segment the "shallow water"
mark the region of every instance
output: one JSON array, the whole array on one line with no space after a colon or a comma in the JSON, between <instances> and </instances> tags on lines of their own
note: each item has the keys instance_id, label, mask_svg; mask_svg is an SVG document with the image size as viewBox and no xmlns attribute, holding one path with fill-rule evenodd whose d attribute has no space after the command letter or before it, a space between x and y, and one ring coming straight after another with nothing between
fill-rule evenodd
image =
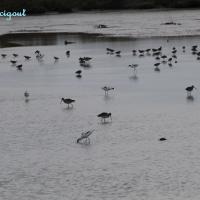
<instances>
[{"instance_id":1,"label":"shallow water","mask_svg":"<svg viewBox=\"0 0 200 200\"><path fill-rule=\"evenodd\" d=\"M14 18L10 21L8 21L4 18L0 18L0 34L11 32L68 32L75 33L79 32L84 33L94 33L110 35L120 37L118 36L135 37L133 38L143 37L141 38L156 36L169 36L192 35L200 35L199 29L200 21L199 14L199 10L193 10L131 10L109 11L79 12L67 14L53 15L33 16L29 16L21 18ZM99 24L104 24L108 26L108 28L98 29L95 26ZM181 25L161 25L167 22L173 22Z\"/></svg>"},{"instance_id":2,"label":"shallow water","mask_svg":"<svg viewBox=\"0 0 200 200\"><path fill-rule=\"evenodd\" d=\"M0 120L0 197L5 200L25 200L29 199L54 200L59 199L86 200L149 199L199 199L200 193L200 181L199 162L200 138L199 133L200 105L199 90L193 92L193 100L187 99L184 89L189 85L193 84L200 89L199 75L200 71L199 63L194 55L191 55L190 48L199 41L199 37L189 38L172 38L168 41L164 39L136 40L103 38L82 35L48 34L7 36L7 42L16 43L23 46L17 47L1 48L0 53L9 53L8 58L0 60ZM132 55L131 50L142 48L156 48L163 45L163 52L168 55L172 47L176 46L178 50L178 63L171 67L162 64L160 73L155 73L153 65L155 61L150 55L142 58ZM81 145L75 143L81 132L90 129L95 129L90 145ZM112 112L112 123L102 124L96 115L103 111ZM18 63L23 63L23 71L17 71L15 67L10 65L9 60L13 59L11 53L19 53ZM89 56L93 57L90 68L79 67L78 58L81 56ZM76 100L73 109L67 109L65 105L60 103L61 97L69 97ZM41 64L34 58L34 52L37 48L45 54L44 60ZM106 47L122 50L121 57L106 54ZM106 98L102 89L100 88L105 85L116 87ZM128 64L139 63L136 79ZM83 69L83 76L80 80L74 76L77 69ZM25 103L23 94L26 89L30 92L30 101ZM77 43L67 46L62 45L65 39ZM32 55L32 60L24 61L23 55ZM65 51L71 49L71 56L66 58ZM60 57L58 62L54 63L53 55ZM166 137L167 141L163 142L157 141L161 137ZM186 45L186 52L182 53L181 46Z\"/></svg>"}]
</instances>

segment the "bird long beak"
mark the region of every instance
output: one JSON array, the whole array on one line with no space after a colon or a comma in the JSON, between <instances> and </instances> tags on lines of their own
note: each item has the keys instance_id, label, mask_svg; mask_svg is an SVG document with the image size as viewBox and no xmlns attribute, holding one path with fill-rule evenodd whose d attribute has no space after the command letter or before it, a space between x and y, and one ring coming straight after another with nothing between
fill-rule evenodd
<instances>
[{"instance_id":1,"label":"bird long beak","mask_svg":"<svg viewBox=\"0 0 200 200\"><path fill-rule=\"evenodd\" d=\"M62 103L62 99L61 98L60 105Z\"/></svg>"}]
</instances>

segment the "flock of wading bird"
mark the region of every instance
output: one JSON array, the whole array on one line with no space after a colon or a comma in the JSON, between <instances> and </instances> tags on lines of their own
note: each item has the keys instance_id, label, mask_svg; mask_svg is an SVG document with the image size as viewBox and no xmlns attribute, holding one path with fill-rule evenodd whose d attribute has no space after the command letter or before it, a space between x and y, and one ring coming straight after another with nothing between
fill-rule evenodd
<instances>
[{"instance_id":1,"label":"flock of wading bird","mask_svg":"<svg viewBox=\"0 0 200 200\"><path fill-rule=\"evenodd\" d=\"M155 59L154 70L156 72L160 72L160 68L159 68L161 64L168 64L169 67L173 67L176 63L178 63L177 53L178 51L176 47L173 47L170 55L163 54L162 50L162 46L158 47L160 48L155 48L143 49L135 50L137 49L132 50L132 55L135 56L142 57L147 56L151 56ZM81 143L82 142L85 144L91 143L90 142L89 136L94 132L94 130L90 130L85 132L81 133L81 136L77 139L77 143ZM13 59L11 60L10 61L11 65L15 67L18 71L22 71L23 69L23 64L19 64L17 60L19 56L19 55L15 53L12 54ZM93 59L90 57L81 57L80 56L79 61L80 66L85 67L85 68L90 67L90 61ZM97 115L97 117L101 118L101 123L106 123L106 119L110 118L112 122L112 114L109 112L103 112ZM67 105L67 108L73 108L73 103L75 103L75 100L70 98L61 98L61 102L59 103L63 103L62 102ZM113 55L119 57L123 56L122 55L121 51L115 50L110 48L106 48L106 53L109 55ZM200 51L198 51L198 47L199 46L195 45L191 47L191 53L195 56L197 60L200 60ZM197 88L193 85L186 87L185 89L187 93L187 98L189 99L193 99L192 92L192 91ZM38 62L43 62L43 60L45 56L45 54L41 53L40 50L36 50L34 54L35 54L35 57ZM137 77L137 70L139 66L137 63L134 63L127 66L133 69L134 76ZM105 96L109 96L109 91L114 90L114 87L107 86L103 86L101 89L105 91ZM24 93L25 101L27 102L29 101L30 93L26 90ZM81 78L82 76L82 70L76 70L75 73L77 78ZM32 59L32 57L27 55L23 55L26 62ZM55 63L59 61L59 57L54 56L53 58L54 62ZM186 47L184 46L183 45L181 50L184 54L186 51ZM7 55L8 54L1 54L2 59L6 59ZM66 56L69 57L71 53L68 49L66 52ZM66 45L74 43L74 42L65 41L64 44ZM161 138L158 140L162 141L166 140L166 138Z\"/></svg>"}]
</instances>

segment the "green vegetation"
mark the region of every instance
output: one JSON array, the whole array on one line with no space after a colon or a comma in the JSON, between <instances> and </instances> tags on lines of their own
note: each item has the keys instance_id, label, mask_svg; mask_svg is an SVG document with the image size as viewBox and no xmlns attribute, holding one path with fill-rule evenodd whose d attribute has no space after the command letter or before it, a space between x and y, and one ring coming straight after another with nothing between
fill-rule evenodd
<instances>
[{"instance_id":1,"label":"green vegetation","mask_svg":"<svg viewBox=\"0 0 200 200\"><path fill-rule=\"evenodd\" d=\"M102 10L111 9L139 9L162 8L195 8L200 7L200 0L167 0L169 1L163 0L0 0L0 10L4 10L15 11L23 9L21 8L26 8L29 14L49 12L53 11L62 12L70 12L76 10L87 10L98 9Z\"/></svg>"}]
</instances>

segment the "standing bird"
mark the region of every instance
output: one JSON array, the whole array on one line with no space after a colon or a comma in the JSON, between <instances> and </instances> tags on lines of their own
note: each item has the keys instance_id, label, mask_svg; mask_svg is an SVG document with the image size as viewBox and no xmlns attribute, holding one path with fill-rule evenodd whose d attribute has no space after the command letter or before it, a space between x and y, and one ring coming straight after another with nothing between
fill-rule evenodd
<instances>
[{"instance_id":1,"label":"standing bird","mask_svg":"<svg viewBox=\"0 0 200 200\"><path fill-rule=\"evenodd\" d=\"M1 54L1 57L4 58L8 55L6 54Z\"/></svg>"},{"instance_id":2,"label":"standing bird","mask_svg":"<svg viewBox=\"0 0 200 200\"><path fill-rule=\"evenodd\" d=\"M24 65L21 64L16 66L17 70L22 71L22 66Z\"/></svg>"},{"instance_id":3,"label":"standing bird","mask_svg":"<svg viewBox=\"0 0 200 200\"><path fill-rule=\"evenodd\" d=\"M106 118L110 118L112 120L111 116L112 114L111 113L103 112L99 114L96 116L101 118L101 121L102 119L105 124L105 120Z\"/></svg>"},{"instance_id":4,"label":"standing bird","mask_svg":"<svg viewBox=\"0 0 200 200\"><path fill-rule=\"evenodd\" d=\"M121 55L121 51L117 51L115 52L116 56L120 57Z\"/></svg>"},{"instance_id":5,"label":"standing bird","mask_svg":"<svg viewBox=\"0 0 200 200\"><path fill-rule=\"evenodd\" d=\"M24 96L27 100L28 99L30 95L27 90L24 92Z\"/></svg>"},{"instance_id":6,"label":"standing bird","mask_svg":"<svg viewBox=\"0 0 200 200\"><path fill-rule=\"evenodd\" d=\"M14 65L18 62L14 60L10 60L10 62Z\"/></svg>"},{"instance_id":7,"label":"standing bird","mask_svg":"<svg viewBox=\"0 0 200 200\"><path fill-rule=\"evenodd\" d=\"M78 70L74 73L79 74L83 73L82 72L82 70Z\"/></svg>"},{"instance_id":8,"label":"standing bird","mask_svg":"<svg viewBox=\"0 0 200 200\"><path fill-rule=\"evenodd\" d=\"M108 95L108 93L110 90L114 90L114 88L112 87L105 86L101 88L105 91L105 95Z\"/></svg>"},{"instance_id":9,"label":"standing bird","mask_svg":"<svg viewBox=\"0 0 200 200\"><path fill-rule=\"evenodd\" d=\"M54 60L56 63L59 59L59 57L54 56Z\"/></svg>"},{"instance_id":10,"label":"standing bird","mask_svg":"<svg viewBox=\"0 0 200 200\"><path fill-rule=\"evenodd\" d=\"M80 141L85 140L84 143L86 144L90 144L90 140L89 136L95 131L93 130L92 130L85 132L81 133L81 137L77 139L77 143L80 143Z\"/></svg>"},{"instance_id":11,"label":"standing bird","mask_svg":"<svg viewBox=\"0 0 200 200\"><path fill-rule=\"evenodd\" d=\"M133 68L134 71L134 73L139 65L137 64L132 64L127 67Z\"/></svg>"},{"instance_id":12,"label":"standing bird","mask_svg":"<svg viewBox=\"0 0 200 200\"><path fill-rule=\"evenodd\" d=\"M15 54L14 52L13 57L18 57L18 54Z\"/></svg>"},{"instance_id":13,"label":"standing bird","mask_svg":"<svg viewBox=\"0 0 200 200\"><path fill-rule=\"evenodd\" d=\"M23 57L27 60L30 60L32 58L29 56L25 56Z\"/></svg>"},{"instance_id":14,"label":"standing bird","mask_svg":"<svg viewBox=\"0 0 200 200\"><path fill-rule=\"evenodd\" d=\"M66 54L69 58L70 54L70 51L68 51L70 50L66 51Z\"/></svg>"},{"instance_id":15,"label":"standing bird","mask_svg":"<svg viewBox=\"0 0 200 200\"><path fill-rule=\"evenodd\" d=\"M82 70L78 70L74 73L76 73L76 77L79 78L83 77L82 76Z\"/></svg>"},{"instance_id":16,"label":"standing bird","mask_svg":"<svg viewBox=\"0 0 200 200\"><path fill-rule=\"evenodd\" d=\"M73 104L71 104L75 102L75 100L68 98L62 98L60 103L64 102L64 103L68 105L68 109L70 104L73 108Z\"/></svg>"},{"instance_id":17,"label":"standing bird","mask_svg":"<svg viewBox=\"0 0 200 200\"><path fill-rule=\"evenodd\" d=\"M191 91L192 93L193 89L198 89L193 85L191 86L190 86L184 89L187 91L187 96L190 97L191 95Z\"/></svg>"}]
</instances>

